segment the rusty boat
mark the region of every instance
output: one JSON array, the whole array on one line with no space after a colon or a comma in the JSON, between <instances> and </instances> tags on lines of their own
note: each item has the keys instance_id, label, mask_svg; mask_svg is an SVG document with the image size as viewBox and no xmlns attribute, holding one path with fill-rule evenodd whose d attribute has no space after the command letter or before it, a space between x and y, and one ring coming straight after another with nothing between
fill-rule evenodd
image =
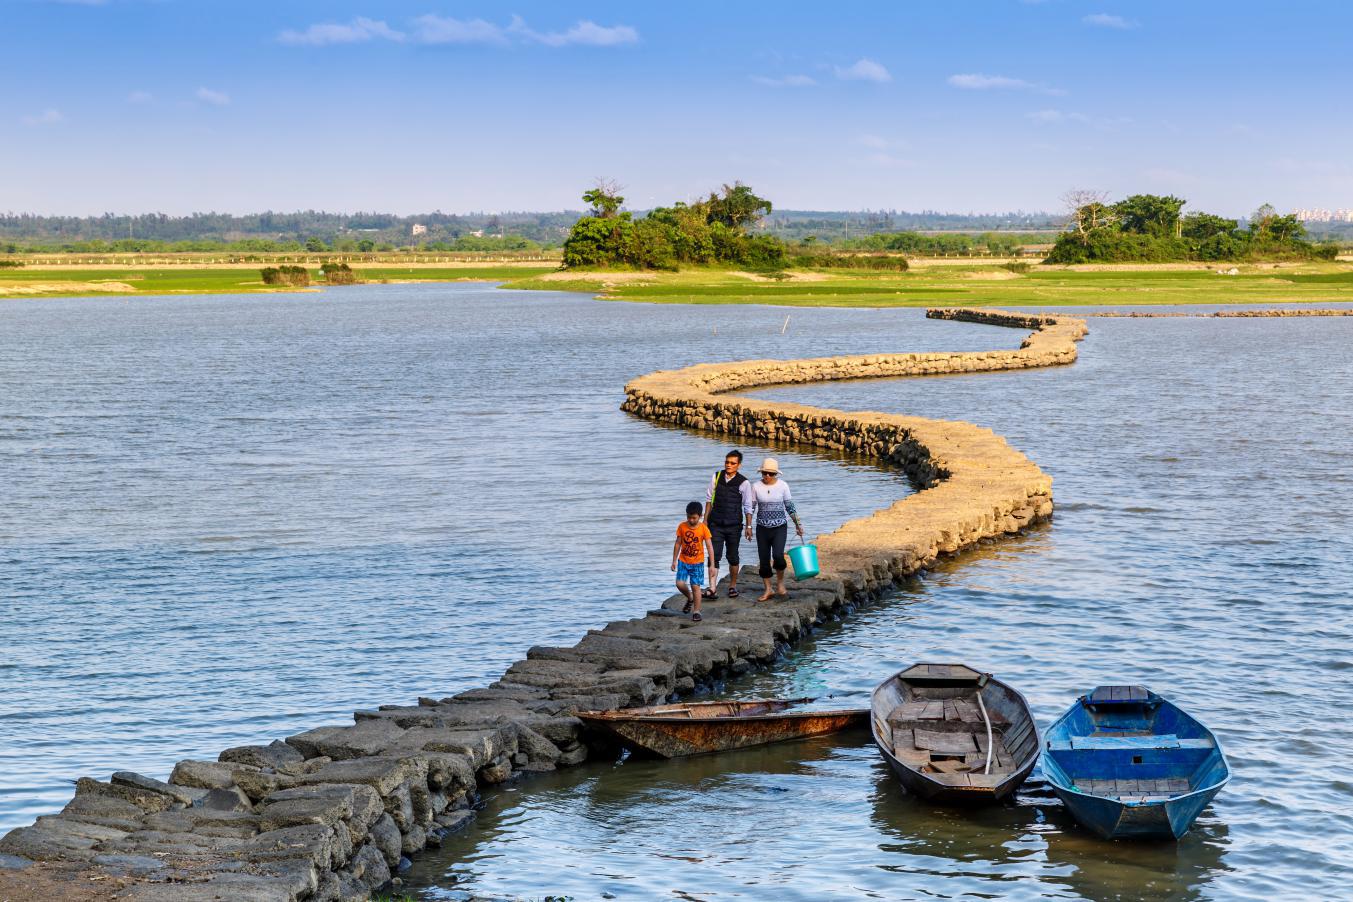
<instances>
[{"instance_id":1,"label":"rusty boat","mask_svg":"<svg viewBox=\"0 0 1353 902\"><path fill-rule=\"evenodd\" d=\"M873 691L871 725L875 743L906 790L924 799L945 804L986 804L1000 801L1011 795L1028 776L1039 757L1039 738L1035 723L1024 696L998 679L961 664L918 663L886 679Z\"/></svg>"},{"instance_id":2,"label":"rusty boat","mask_svg":"<svg viewBox=\"0 0 1353 902\"><path fill-rule=\"evenodd\" d=\"M812 702L811 698L786 700L772 699L686 703L605 711L583 711L576 715L589 728L610 735L632 752L666 758L683 757L745 748L778 742L828 734L854 727L863 728L869 721L869 709L792 711L788 709Z\"/></svg>"}]
</instances>

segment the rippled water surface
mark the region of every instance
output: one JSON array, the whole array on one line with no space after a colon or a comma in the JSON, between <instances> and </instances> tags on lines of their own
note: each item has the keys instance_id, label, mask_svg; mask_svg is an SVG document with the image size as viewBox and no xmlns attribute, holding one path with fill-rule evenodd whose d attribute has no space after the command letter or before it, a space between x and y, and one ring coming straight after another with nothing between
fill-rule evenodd
<instances>
[{"instance_id":1,"label":"rippled water surface","mask_svg":"<svg viewBox=\"0 0 1353 902\"><path fill-rule=\"evenodd\" d=\"M616 410L626 378L699 360L880 351L1014 347L1015 331L921 319L921 312L613 305L578 296L447 286L366 286L314 295L3 302L0 317L0 829L61 806L74 776L128 768L163 776L175 760L348 718L353 708L447 693L489 681L534 642L574 642L586 628L645 610L668 591L670 531L724 451L723 442L634 420ZM1013 804L965 816L903 798L865 737L846 736L685 762L592 764L492 794L474 827L416 863L410 882L426 898L565 895L627 899L1336 898L1345 895L1353 844L1353 715L1342 701L1353 673L1353 534L1345 513L1353 507L1353 320L1159 320L1095 320L1075 367L1017 373L841 383L757 392L809 404L971 420L1000 432L1055 476L1059 515L1051 526L956 559L847 622L825 629L776 668L727 687L730 694L832 694L831 705L862 703L873 683L914 659L958 659L995 671L1024 691L1044 727L1084 688L1120 679L1147 682L1216 728L1236 775L1180 845L1105 844L1082 834L1036 777ZM832 456L777 449L811 532L827 531L908 491L899 475Z\"/></svg>"}]
</instances>

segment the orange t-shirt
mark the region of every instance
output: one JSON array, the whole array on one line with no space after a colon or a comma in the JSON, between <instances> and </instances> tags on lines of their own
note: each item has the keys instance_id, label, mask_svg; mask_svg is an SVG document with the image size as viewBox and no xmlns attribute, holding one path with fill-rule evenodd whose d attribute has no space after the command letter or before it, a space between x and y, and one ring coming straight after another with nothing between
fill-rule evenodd
<instances>
[{"instance_id":1,"label":"orange t-shirt","mask_svg":"<svg viewBox=\"0 0 1353 902\"><path fill-rule=\"evenodd\" d=\"M677 528L677 538L680 543L679 560L684 563L691 564L703 563L705 559L703 541L712 538L711 533L703 521L693 528L683 521Z\"/></svg>"}]
</instances>

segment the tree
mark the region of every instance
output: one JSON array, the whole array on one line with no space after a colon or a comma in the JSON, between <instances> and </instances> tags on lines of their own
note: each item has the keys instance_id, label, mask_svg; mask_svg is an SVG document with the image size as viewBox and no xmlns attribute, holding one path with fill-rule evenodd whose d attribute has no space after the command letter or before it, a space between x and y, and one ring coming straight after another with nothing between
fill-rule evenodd
<instances>
[{"instance_id":1,"label":"tree","mask_svg":"<svg viewBox=\"0 0 1353 902\"><path fill-rule=\"evenodd\" d=\"M774 209L770 201L755 195L751 188L740 182L736 182L732 185L723 184L721 194L711 193L706 202L708 220L712 223L719 222L739 232L744 232L748 226L753 225Z\"/></svg>"},{"instance_id":2,"label":"tree","mask_svg":"<svg viewBox=\"0 0 1353 902\"><path fill-rule=\"evenodd\" d=\"M1195 212L1184 217L1181 222L1180 234L1185 238L1200 241L1206 241L1217 235L1228 235L1236 230L1238 224L1236 220L1202 212Z\"/></svg>"},{"instance_id":3,"label":"tree","mask_svg":"<svg viewBox=\"0 0 1353 902\"><path fill-rule=\"evenodd\" d=\"M1106 227L1112 223L1114 218L1113 210L1104 204L1108 192L1090 189L1072 189L1063 194L1062 199L1066 212L1065 228L1070 231L1074 232L1082 243L1087 243L1091 232Z\"/></svg>"},{"instance_id":4,"label":"tree","mask_svg":"<svg viewBox=\"0 0 1353 902\"><path fill-rule=\"evenodd\" d=\"M314 253L322 252L328 249L326 243L321 239L317 237L311 237L305 241L305 251Z\"/></svg>"},{"instance_id":5,"label":"tree","mask_svg":"<svg viewBox=\"0 0 1353 902\"><path fill-rule=\"evenodd\" d=\"M582 199L590 205L589 215L596 218L607 219L615 218L619 215L619 211L624 202L624 197L619 194L623 187L613 180L607 179L598 179L594 187L583 194Z\"/></svg>"},{"instance_id":6,"label":"tree","mask_svg":"<svg viewBox=\"0 0 1353 902\"><path fill-rule=\"evenodd\" d=\"M1122 231L1161 237L1177 234L1181 210L1187 201L1177 197L1140 194L1130 196L1112 206Z\"/></svg>"}]
</instances>

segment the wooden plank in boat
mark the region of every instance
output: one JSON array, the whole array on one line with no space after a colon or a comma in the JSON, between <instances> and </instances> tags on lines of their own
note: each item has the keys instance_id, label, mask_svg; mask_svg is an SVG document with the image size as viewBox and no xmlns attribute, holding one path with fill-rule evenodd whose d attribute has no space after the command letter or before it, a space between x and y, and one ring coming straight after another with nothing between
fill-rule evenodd
<instances>
[{"instance_id":1,"label":"wooden plank in boat","mask_svg":"<svg viewBox=\"0 0 1353 902\"><path fill-rule=\"evenodd\" d=\"M940 759L942 760L932 760L929 765L940 773L950 774L965 773L969 772L970 766L966 763L962 761Z\"/></svg>"},{"instance_id":2,"label":"wooden plank in boat","mask_svg":"<svg viewBox=\"0 0 1353 902\"><path fill-rule=\"evenodd\" d=\"M965 733L952 733L931 731L918 728L914 730L914 744L917 748L925 749L942 754L950 754L963 755L974 749L974 739L973 734Z\"/></svg>"},{"instance_id":3,"label":"wooden plank in boat","mask_svg":"<svg viewBox=\"0 0 1353 902\"><path fill-rule=\"evenodd\" d=\"M928 700L924 709L917 719L922 720L942 720L944 716L943 704L942 700Z\"/></svg>"}]
</instances>

